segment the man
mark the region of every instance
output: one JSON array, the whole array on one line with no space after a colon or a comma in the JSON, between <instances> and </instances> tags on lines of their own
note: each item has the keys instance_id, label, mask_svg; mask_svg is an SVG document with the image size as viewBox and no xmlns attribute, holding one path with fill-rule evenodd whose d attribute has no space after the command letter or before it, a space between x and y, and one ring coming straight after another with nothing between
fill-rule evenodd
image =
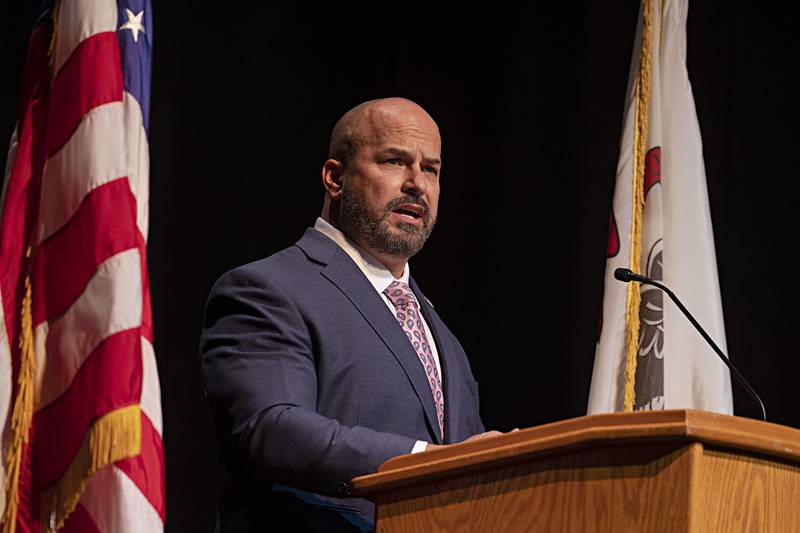
<instances>
[{"instance_id":1,"label":"man","mask_svg":"<svg viewBox=\"0 0 800 533\"><path fill-rule=\"evenodd\" d=\"M267 258L230 271L218 280L209 296L200 348L202 375L214 415L223 458L229 473L218 516L218 531L262 531L284 527L300 531L370 530L375 507L366 500L350 497L349 479L373 471L388 458L487 435L479 416L478 392L464 351L411 278L407 261L423 247L435 224L440 186L441 143L437 125L421 107L406 99L392 98L362 103L342 117L332 132L329 158L321 169L325 195L321 216L296 245Z\"/></svg>"}]
</instances>

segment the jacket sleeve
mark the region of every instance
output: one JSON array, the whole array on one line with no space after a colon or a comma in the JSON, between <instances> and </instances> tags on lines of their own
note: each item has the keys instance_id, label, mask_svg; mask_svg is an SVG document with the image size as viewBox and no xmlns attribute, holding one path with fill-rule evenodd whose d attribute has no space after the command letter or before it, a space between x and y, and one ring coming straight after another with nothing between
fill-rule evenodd
<instances>
[{"instance_id":1,"label":"jacket sleeve","mask_svg":"<svg viewBox=\"0 0 800 533\"><path fill-rule=\"evenodd\" d=\"M232 470L253 480L275 480L306 490L336 496L346 495L349 481L355 476L374 472L381 463L392 457L411 452L415 439L358 426L347 427L316 412L317 377L312 339L301 314L288 296L261 274L252 273L244 267L225 274L215 285L208 299L200 345L201 372L206 394L211 404L224 459Z\"/></svg>"}]
</instances>

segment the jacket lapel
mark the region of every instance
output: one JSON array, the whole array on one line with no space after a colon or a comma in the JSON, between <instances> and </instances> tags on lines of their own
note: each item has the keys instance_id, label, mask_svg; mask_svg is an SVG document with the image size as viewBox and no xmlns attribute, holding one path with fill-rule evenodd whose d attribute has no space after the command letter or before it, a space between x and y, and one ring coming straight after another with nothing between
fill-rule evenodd
<instances>
[{"instance_id":1,"label":"jacket lapel","mask_svg":"<svg viewBox=\"0 0 800 533\"><path fill-rule=\"evenodd\" d=\"M449 344L445 342L441 330L443 326L434 312L432 307L412 277L410 285L420 303L421 311L430 330L429 334L432 336L438 352L441 367L442 387L445 404L445 442L452 443L458 438L456 422L459 418L460 395L461 389L455 361Z\"/></svg>"},{"instance_id":2,"label":"jacket lapel","mask_svg":"<svg viewBox=\"0 0 800 533\"><path fill-rule=\"evenodd\" d=\"M429 427L429 431L438 445L443 442L439 434L434 402L425 372L411 344L394 316L374 288L348 255L335 243L315 230L309 228L304 236L297 244L312 259L326 265L322 270L322 275L334 284L347 297L382 340L402 367L423 407Z\"/></svg>"}]
</instances>

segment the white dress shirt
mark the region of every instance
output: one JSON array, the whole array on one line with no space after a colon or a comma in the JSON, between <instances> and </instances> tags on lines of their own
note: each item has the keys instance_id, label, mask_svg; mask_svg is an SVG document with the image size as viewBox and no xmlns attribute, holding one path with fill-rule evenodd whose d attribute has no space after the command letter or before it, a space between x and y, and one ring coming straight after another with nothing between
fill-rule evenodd
<instances>
[{"instance_id":1,"label":"white dress shirt","mask_svg":"<svg viewBox=\"0 0 800 533\"><path fill-rule=\"evenodd\" d=\"M393 281L399 281L408 284L410 276L410 268L407 262L404 268L403 275L398 279L382 264L357 245L342 232L320 217L318 217L313 228L328 237L338 245L349 255L384 301L391 312L392 316L396 316L396 308L383 292ZM421 313L419 313L427 334L434 361L440 376L442 375L438 351L431 331ZM428 443L424 441L417 441L410 453L416 453L424 450ZM421 296L415 294L418 300Z\"/></svg>"}]
</instances>

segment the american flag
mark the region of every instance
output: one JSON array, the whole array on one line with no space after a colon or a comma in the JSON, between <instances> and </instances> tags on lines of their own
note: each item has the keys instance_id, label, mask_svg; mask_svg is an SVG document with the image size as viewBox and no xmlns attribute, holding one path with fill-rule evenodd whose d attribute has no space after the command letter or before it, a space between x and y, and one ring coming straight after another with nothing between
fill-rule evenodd
<instances>
[{"instance_id":1,"label":"american flag","mask_svg":"<svg viewBox=\"0 0 800 533\"><path fill-rule=\"evenodd\" d=\"M44 2L31 36L24 75L17 126L9 147L0 211L0 427L3 433L0 466L4 487L1 505L3 532L51 530L90 532L151 532L164 530L165 502L160 393L154 350L146 255L149 183L148 120L153 29L150 0L52 0Z\"/></svg>"}]
</instances>

